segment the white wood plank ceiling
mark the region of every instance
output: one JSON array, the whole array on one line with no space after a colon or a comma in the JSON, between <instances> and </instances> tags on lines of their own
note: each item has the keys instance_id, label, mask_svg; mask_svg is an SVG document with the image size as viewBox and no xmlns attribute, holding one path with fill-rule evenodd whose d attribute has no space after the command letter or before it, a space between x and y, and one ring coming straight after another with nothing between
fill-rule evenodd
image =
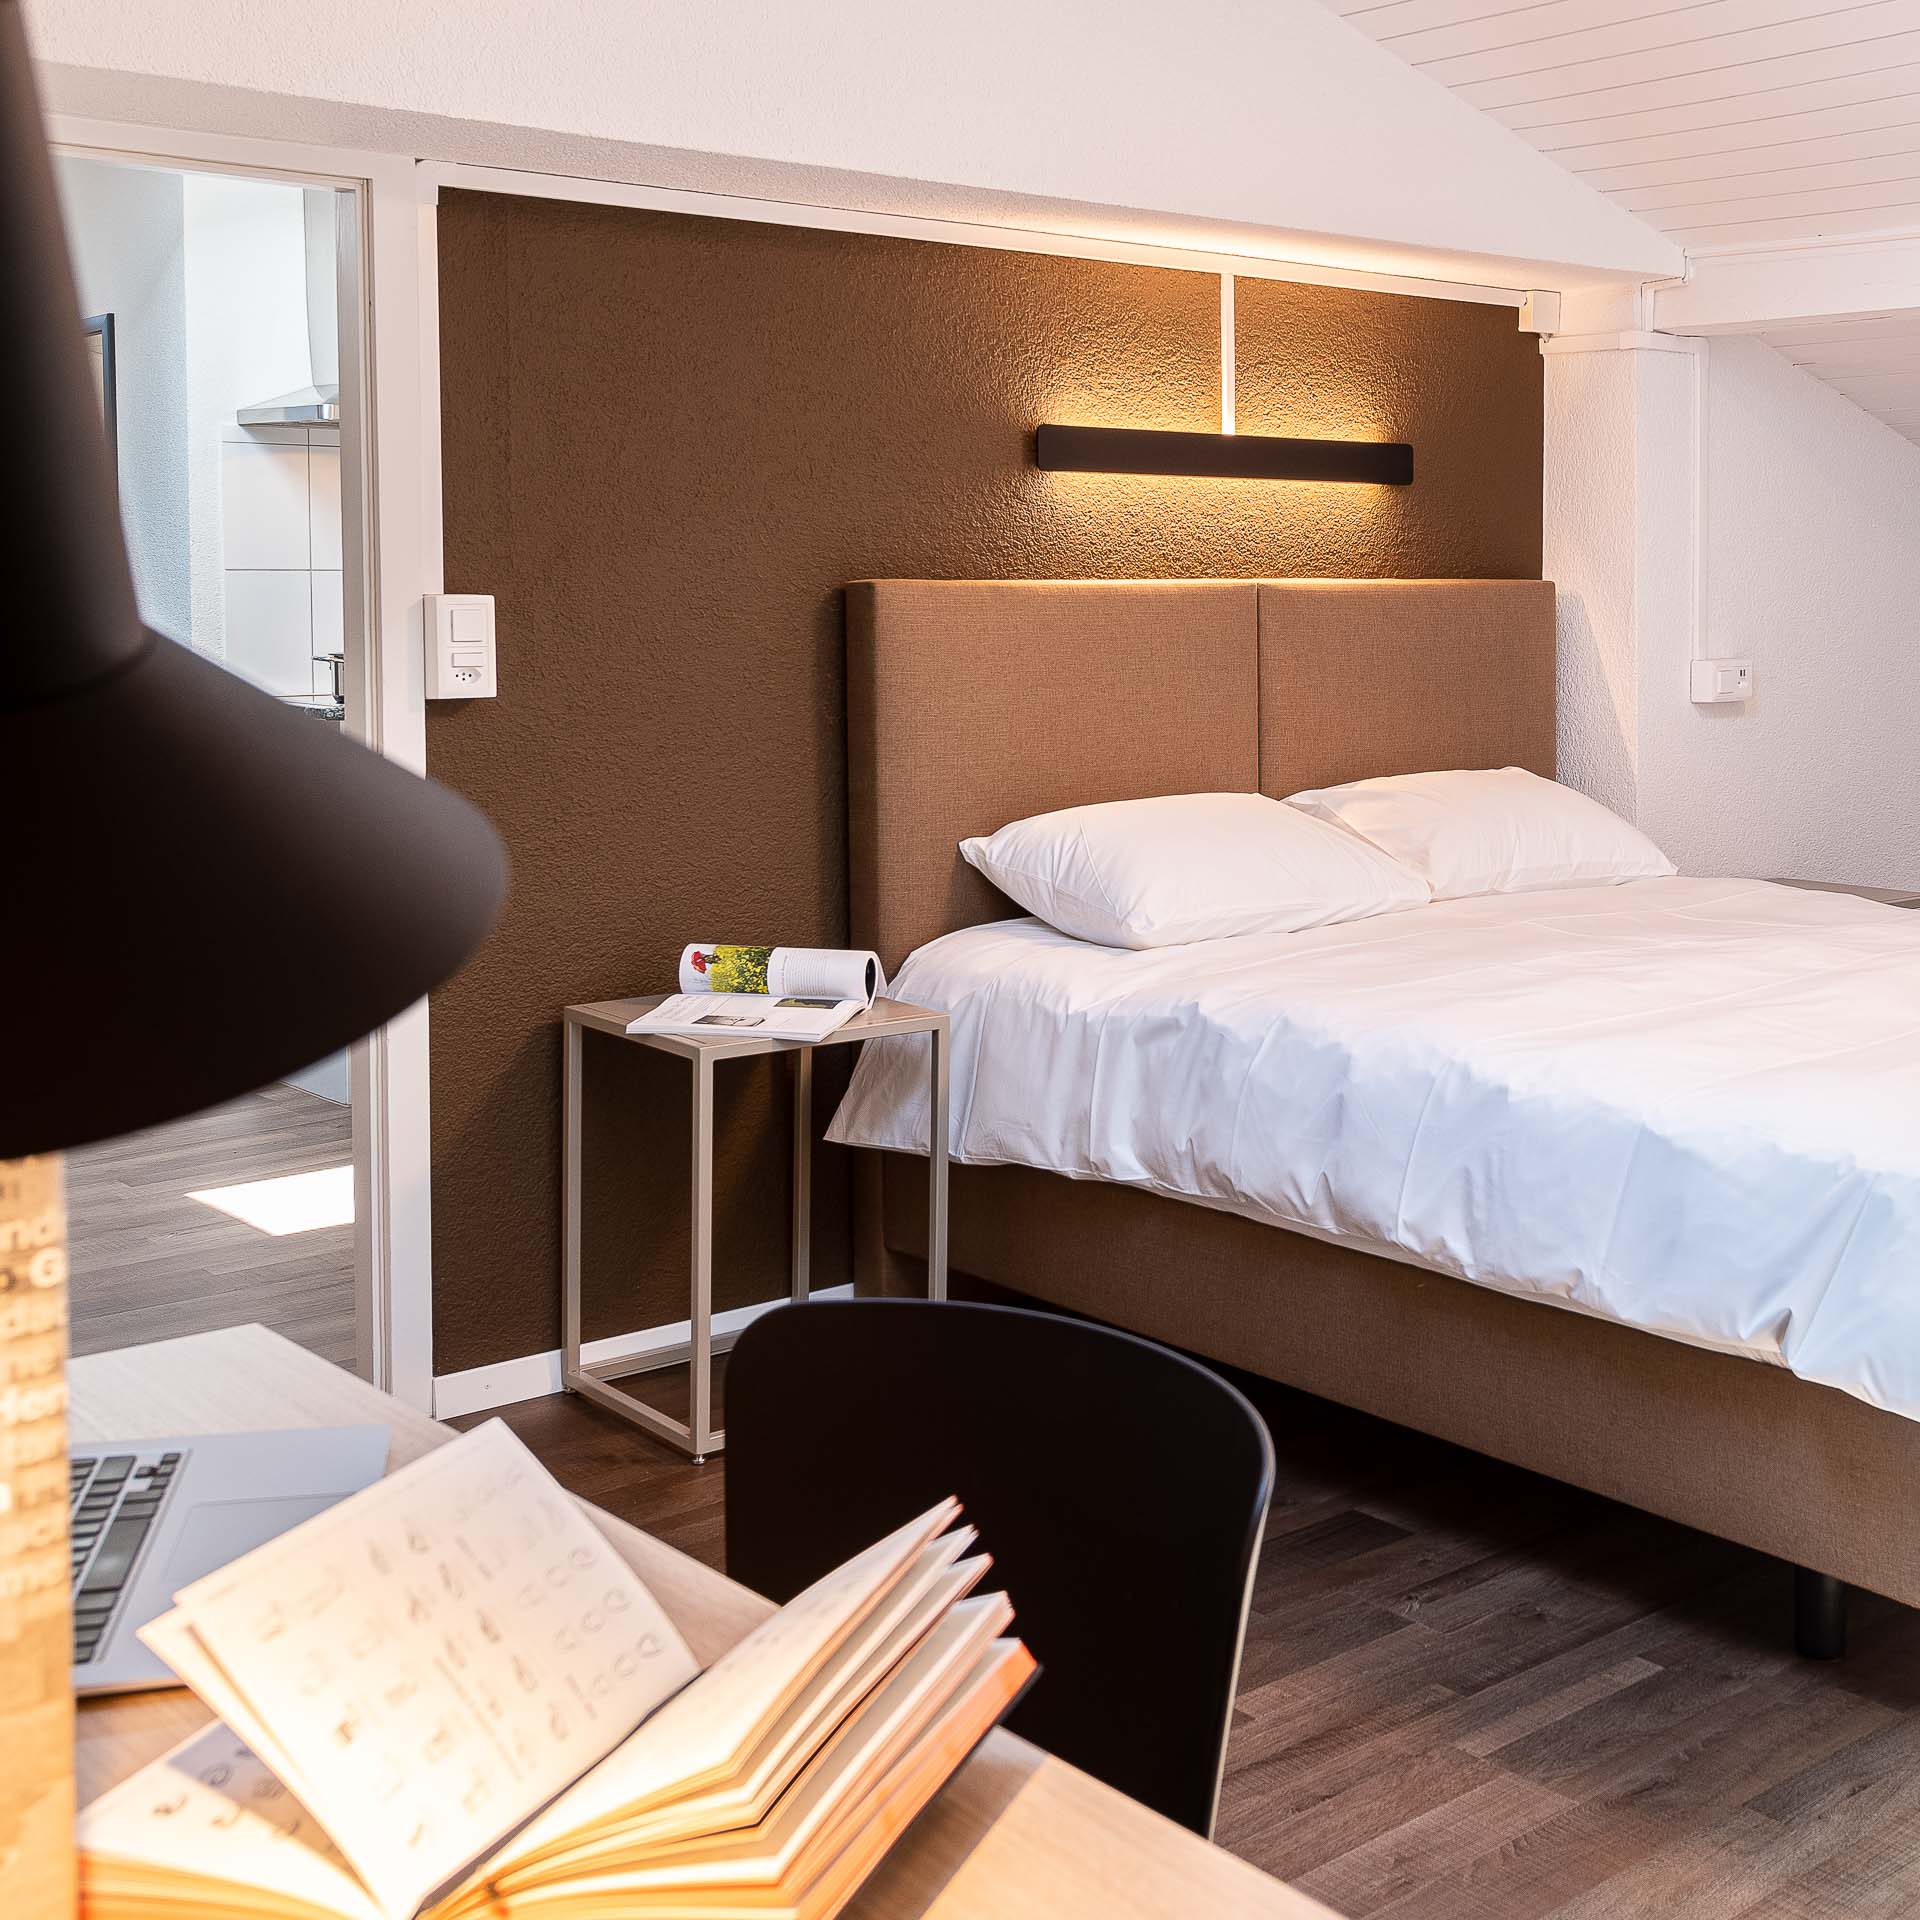
<instances>
[{"instance_id":1,"label":"white wood plank ceiling","mask_svg":"<svg viewBox=\"0 0 1920 1920\"><path fill-rule=\"evenodd\" d=\"M1527 0L1325 0L1351 24L1510 128L1590 185L1693 251L1920 227L1920 0L1692 0Z\"/></svg>"},{"instance_id":2,"label":"white wood plank ceiling","mask_svg":"<svg viewBox=\"0 0 1920 1920\"><path fill-rule=\"evenodd\" d=\"M1764 331L1756 335L1792 362L1841 393L1910 440L1920 442L1920 312L1906 311L1868 317L1850 318Z\"/></svg>"}]
</instances>

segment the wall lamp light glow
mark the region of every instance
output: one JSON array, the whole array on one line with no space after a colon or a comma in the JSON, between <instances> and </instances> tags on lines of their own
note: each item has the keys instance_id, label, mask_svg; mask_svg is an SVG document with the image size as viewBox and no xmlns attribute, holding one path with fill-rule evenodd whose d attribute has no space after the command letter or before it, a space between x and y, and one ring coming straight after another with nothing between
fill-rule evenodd
<instances>
[{"instance_id":1,"label":"wall lamp light glow","mask_svg":"<svg viewBox=\"0 0 1920 1920\"><path fill-rule=\"evenodd\" d=\"M1035 465L1044 470L1154 475L1410 485L1413 478L1413 449L1409 444L1250 435L1051 425L1041 424L1035 432Z\"/></svg>"}]
</instances>

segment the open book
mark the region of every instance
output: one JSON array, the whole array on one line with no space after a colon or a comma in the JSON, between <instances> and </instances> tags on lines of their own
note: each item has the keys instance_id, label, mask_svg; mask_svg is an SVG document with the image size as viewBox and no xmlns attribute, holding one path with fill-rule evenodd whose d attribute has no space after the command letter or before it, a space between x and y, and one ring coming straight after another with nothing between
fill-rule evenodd
<instances>
[{"instance_id":1,"label":"open book","mask_svg":"<svg viewBox=\"0 0 1920 1920\"><path fill-rule=\"evenodd\" d=\"M820 1041L871 1004L886 983L876 954L871 951L748 946L695 942L684 948L679 969L680 990L628 1023L626 1032L701 1035L746 1034L756 1038Z\"/></svg>"},{"instance_id":2,"label":"open book","mask_svg":"<svg viewBox=\"0 0 1920 1920\"><path fill-rule=\"evenodd\" d=\"M179 1593L175 1609L142 1632L220 1719L86 1808L79 1822L83 1912L91 1920L407 1920L548 1914L568 1920L768 1920L836 1914L902 1831L1021 1692L1034 1671L1003 1594L972 1593L988 1564L950 1500L882 1540L793 1600L703 1673L667 1616L620 1555L507 1428L497 1421L477 1429Z\"/></svg>"}]
</instances>

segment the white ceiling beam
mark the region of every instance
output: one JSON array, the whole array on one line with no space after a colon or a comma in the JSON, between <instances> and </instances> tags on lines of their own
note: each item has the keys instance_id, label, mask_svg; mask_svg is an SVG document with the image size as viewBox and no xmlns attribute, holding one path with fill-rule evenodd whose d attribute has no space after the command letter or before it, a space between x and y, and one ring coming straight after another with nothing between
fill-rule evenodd
<instances>
[{"instance_id":1,"label":"white ceiling beam","mask_svg":"<svg viewBox=\"0 0 1920 1920\"><path fill-rule=\"evenodd\" d=\"M1653 294L1652 325L1660 331L1694 334L1748 333L1838 319L1888 315L1920 307L1920 230L1903 234L1831 244L1812 244L1701 255L1691 262L1686 280L1658 287Z\"/></svg>"}]
</instances>

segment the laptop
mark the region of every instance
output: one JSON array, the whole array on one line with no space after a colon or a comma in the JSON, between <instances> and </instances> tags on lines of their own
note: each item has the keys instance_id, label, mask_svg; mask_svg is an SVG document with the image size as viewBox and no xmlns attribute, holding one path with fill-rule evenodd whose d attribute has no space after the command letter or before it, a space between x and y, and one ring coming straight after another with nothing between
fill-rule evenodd
<instances>
[{"instance_id":1,"label":"laptop","mask_svg":"<svg viewBox=\"0 0 1920 1920\"><path fill-rule=\"evenodd\" d=\"M137 1639L137 1629L170 1607L174 1592L369 1485L385 1471L390 1431L378 1425L182 1437L120 1444L78 1443L71 1450L70 1499L75 1691L82 1695L178 1685L170 1669Z\"/></svg>"}]
</instances>

